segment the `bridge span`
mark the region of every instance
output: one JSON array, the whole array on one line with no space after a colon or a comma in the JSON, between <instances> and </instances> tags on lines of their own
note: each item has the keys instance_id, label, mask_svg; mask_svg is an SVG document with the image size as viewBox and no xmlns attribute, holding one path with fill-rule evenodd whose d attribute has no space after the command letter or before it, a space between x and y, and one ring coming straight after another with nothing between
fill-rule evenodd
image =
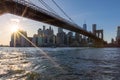
<instances>
[{"instance_id":1,"label":"bridge span","mask_svg":"<svg viewBox=\"0 0 120 80\"><path fill-rule=\"evenodd\" d=\"M0 0L0 13L1 15L5 13L9 13L20 16L34 20L45 23L59 27L73 31L89 37L94 40L96 45L99 46L102 44L105 44L106 43L103 39L99 38L93 34L85 30L76 24L73 23L53 13L46 10L31 3L24 0Z\"/></svg>"}]
</instances>

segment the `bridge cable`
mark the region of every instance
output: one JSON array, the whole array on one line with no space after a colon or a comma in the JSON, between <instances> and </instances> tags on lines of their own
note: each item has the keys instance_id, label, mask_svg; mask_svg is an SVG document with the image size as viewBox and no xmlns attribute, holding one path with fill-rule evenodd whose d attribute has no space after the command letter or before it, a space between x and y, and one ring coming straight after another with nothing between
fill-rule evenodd
<instances>
[{"instance_id":1,"label":"bridge cable","mask_svg":"<svg viewBox=\"0 0 120 80\"><path fill-rule=\"evenodd\" d=\"M71 19L60 6L53 0L52 1L61 11L68 19L74 23L75 23L73 19L72 21L72 17Z\"/></svg>"},{"instance_id":2,"label":"bridge cable","mask_svg":"<svg viewBox=\"0 0 120 80\"><path fill-rule=\"evenodd\" d=\"M58 13L53 10L49 5L42 0L38 0L39 2L51 12L52 12L58 15Z\"/></svg>"}]
</instances>

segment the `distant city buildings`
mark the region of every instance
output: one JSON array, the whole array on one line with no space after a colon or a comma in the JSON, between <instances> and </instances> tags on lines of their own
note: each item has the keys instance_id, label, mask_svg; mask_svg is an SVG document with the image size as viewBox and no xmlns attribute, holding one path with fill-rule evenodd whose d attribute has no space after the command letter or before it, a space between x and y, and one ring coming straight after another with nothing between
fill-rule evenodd
<instances>
[{"instance_id":1,"label":"distant city buildings","mask_svg":"<svg viewBox=\"0 0 120 80\"><path fill-rule=\"evenodd\" d=\"M19 32L14 32L11 36L10 46L12 47L16 46L14 47L25 47L30 46L29 42L26 40L29 39L27 36L27 32L22 30L19 30ZM26 39L26 38L27 38L28 39Z\"/></svg>"},{"instance_id":2,"label":"distant city buildings","mask_svg":"<svg viewBox=\"0 0 120 80\"><path fill-rule=\"evenodd\" d=\"M120 47L120 26L118 26L117 29L117 34L115 39L113 38L111 39L111 43L108 44L107 47Z\"/></svg>"},{"instance_id":3,"label":"distant city buildings","mask_svg":"<svg viewBox=\"0 0 120 80\"><path fill-rule=\"evenodd\" d=\"M34 34L33 37L27 37L27 32L22 30L20 30L17 32L12 34L11 37L10 46L12 47L16 46L14 47L28 47L35 46L35 45L39 47L42 46L51 46L55 44L55 37L53 29L50 27L48 28L50 29L45 29L45 26L43 26L43 31L42 29L38 29L38 30L37 34Z\"/></svg>"},{"instance_id":4,"label":"distant city buildings","mask_svg":"<svg viewBox=\"0 0 120 80\"><path fill-rule=\"evenodd\" d=\"M19 32L14 32L11 36L10 46L13 47L31 47L35 46L40 47L53 47L51 46L55 47L53 46L58 47L67 47L69 46L74 47L78 47L82 46L80 47L88 46L92 44L92 39L89 38L83 35L76 33L75 34L72 32L71 31L67 33L63 31L63 29L62 28L58 28L58 32L55 36L54 31L51 27L51 25L47 30L45 26L44 25L42 30L40 27L37 32L37 34L34 34L33 37L29 37L27 36L27 32L22 30L17 31ZM94 24L93 27L93 34L95 34L96 35L98 31L97 29L96 31L96 24ZM87 31L87 25L85 24L83 24L83 29ZM103 35L103 32L102 33Z\"/></svg>"},{"instance_id":5,"label":"distant city buildings","mask_svg":"<svg viewBox=\"0 0 120 80\"><path fill-rule=\"evenodd\" d=\"M46 29L44 25L43 28L44 29L38 29L38 33L33 36L33 43L40 47L41 46L50 46L54 44L55 44L54 37L55 37L53 29L50 27L48 28L50 29Z\"/></svg>"}]
</instances>

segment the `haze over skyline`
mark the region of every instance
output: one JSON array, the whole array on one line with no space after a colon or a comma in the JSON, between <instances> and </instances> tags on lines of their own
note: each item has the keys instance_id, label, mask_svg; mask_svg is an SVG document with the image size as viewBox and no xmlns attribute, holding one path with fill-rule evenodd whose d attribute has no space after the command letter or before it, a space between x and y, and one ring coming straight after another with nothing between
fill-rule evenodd
<instances>
[{"instance_id":1,"label":"haze over skyline","mask_svg":"<svg viewBox=\"0 0 120 80\"><path fill-rule=\"evenodd\" d=\"M118 26L120 25L120 9L119 11L120 4L119 6L120 0L87 0L75 0L77 1L71 0L55 0L61 7L74 21L76 23L82 27L82 26L84 23L85 20L87 25L88 31L91 31L92 29L92 24L97 24L97 29L103 29L104 31L104 40L107 40L109 43L111 40L111 38L115 38L116 37L116 33L117 27ZM19 26L23 28L23 30L27 31L28 35L29 36L33 36L33 34L37 33L38 28L40 28L44 25L46 24L39 22L38 22L24 18L19 17L9 14L5 14L0 16L0 30L1 28L0 35L0 44L10 45L9 44L11 34L10 30L11 24L18 20L19 24ZM43 0L50 6L61 16L67 19L57 7L53 4L51 0ZM39 6L44 8L44 9L46 8L42 6L41 3L38 2L38 0L31 0L34 4L39 5ZM55 32L57 31L57 28L54 28ZM49 27L49 25L45 25L48 27Z\"/></svg>"}]
</instances>

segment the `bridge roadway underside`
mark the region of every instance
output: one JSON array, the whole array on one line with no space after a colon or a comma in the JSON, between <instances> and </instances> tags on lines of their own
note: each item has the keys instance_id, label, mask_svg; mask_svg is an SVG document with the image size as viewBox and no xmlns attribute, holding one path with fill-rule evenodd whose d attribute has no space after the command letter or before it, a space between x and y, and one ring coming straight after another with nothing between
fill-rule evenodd
<instances>
[{"instance_id":1,"label":"bridge roadway underside","mask_svg":"<svg viewBox=\"0 0 120 80\"><path fill-rule=\"evenodd\" d=\"M47 14L39 11L30 7L28 7L22 4L7 0L4 0L0 2L0 13L1 15L5 13L9 13L20 16L34 20L45 23L56 26L66 29L79 33L89 37L94 40L98 42L100 42L104 44L105 42L105 41L97 37L91 33L88 32L79 27L77 27L68 23L53 16L50 16L49 13ZM99 45L101 44L97 44L95 45Z\"/></svg>"}]
</instances>

